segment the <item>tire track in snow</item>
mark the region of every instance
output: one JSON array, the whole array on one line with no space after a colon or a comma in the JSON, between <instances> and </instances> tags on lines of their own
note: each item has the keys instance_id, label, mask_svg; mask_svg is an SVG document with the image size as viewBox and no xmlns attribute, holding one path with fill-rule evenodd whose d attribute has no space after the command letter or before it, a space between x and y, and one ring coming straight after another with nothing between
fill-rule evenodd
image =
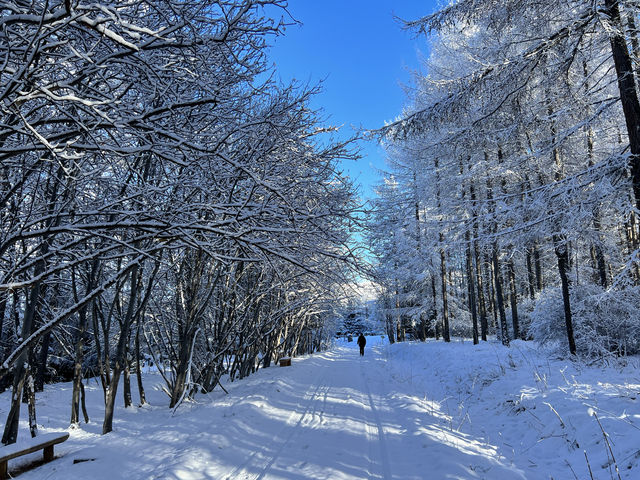
<instances>
[{"instance_id":1,"label":"tire track in snow","mask_svg":"<svg viewBox=\"0 0 640 480\"><path fill-rule=\"evenodd\" d=\"M379 441L377 436L377 432L374 428L368 412L371 410L366 408L367 399L364 399L364 393L362 398L363 412L363 424L364 422L368 447L369 469L368 468L369 478L381 479L379 463L374 460L379 457ZM366 383L366 379L364 377L364 373L361 366L362 383Z\"/></svg>"},{"instance_id":2,"label":"tire track in snow","mask_svg":"<svg viewBox=\"0 0 640 480\"><path fill-rule=\"evenodd\" d=\"M290 431L285 440L280 442L280 446L262 470L255 480L262 480L275 462L280 456L292 439L295 436L300 433L301 429L300 428L306 416L310 413L312 422L315 417L317 410L317 406L320 402L324 406L326 402L327 394L331 387L326 382L326 377L325 376L312 395L307 401L307 406L295 425L290 427ZM322 418L324 408L320 408L320 418ZM322 402L318 401L322 395Z\"/></svg>"},{"instance_id":3,"label":"tire track in snow","mask_svg":"<svg viewBox=\"0 0 640 480\"><path fill-rule=\"evenodd\" d=\"M369 422L365 418L365 423L367 434L370 440L370 463L374 465L373 459L377 455L371 451L376 443L379 447L379 455L382 478L386 480L392 480L392 471L383 427L380 416L373 399L364 367L364 363L360 363L360 368L369 408L374 421L377 432L373 432L374 428L372 428ZM377 442L374 441L377 435Z\"/></svg>"},{"instance_id":4,"label":"tire track in snow","mask_svg":"<svg viewBox=\"0 0 640 480\"><path fill-rule=\"evenodd\" d=\"M282 427L274 437L272 443L279 446L274 453L269 453L266 455L266 464L264 459L257 461L259 455L264 454L264 450L260 449L256 450L249 456L245 462L238 466L225 476L225 480L247 479L262 480L285 449L287 445L295 435L300 431L300 426L309 413L312 419L314 418L317 410L318 398L322 394L322 403L325 404L327 394L331 387L327 383L327 374L324 373L318 377L322 380L312 382L311 385L316 385L315 389L309 388L305 394L301 403L306 407L301 414L293 410ZM294 417L299 414L298 420L292 425ZM258 474L252 472L249 470L261 470ZM321 408L321 418L323 412Z\"/></svg>"}]
</instances>

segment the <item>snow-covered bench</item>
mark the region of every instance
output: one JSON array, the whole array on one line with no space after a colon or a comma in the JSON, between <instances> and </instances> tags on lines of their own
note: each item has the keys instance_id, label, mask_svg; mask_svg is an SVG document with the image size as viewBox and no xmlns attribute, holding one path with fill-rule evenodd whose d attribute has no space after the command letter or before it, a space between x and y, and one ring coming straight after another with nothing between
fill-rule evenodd
<instances>
[{"instance_id":1,"label":"snow-covered bench","mask_svg":"<svg viewBox=\"0 0 640 480\"><path fill-rule=\"evenodd\" d=\"M38 436L23 442L6 446L0 448L0 480L4 480L8 478L8 460L35 452L43 449L44 459L45 463L54 459L54 445L61 443L68 439L70 433L51 433Z\"/></svg>"}]
</instances>

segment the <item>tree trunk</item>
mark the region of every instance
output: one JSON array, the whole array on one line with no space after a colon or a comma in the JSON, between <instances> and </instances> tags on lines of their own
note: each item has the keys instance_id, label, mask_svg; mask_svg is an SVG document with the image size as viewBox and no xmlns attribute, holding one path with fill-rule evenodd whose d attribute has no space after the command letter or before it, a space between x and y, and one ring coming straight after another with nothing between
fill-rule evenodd
<instances>
[{"instance_id":1,"label":"tree trunk","mask_svg":"<svg viewBox=\"0 0 640 480\"><path fill-rule=\"evenodd\" d=\"M636 64L640 54L640 45L638 40L637 25L636 27L635 17L638 13L637 6L625 6L627 23L628 26L627 33L631 41L632 53L631 51L632 56L636 58ZM637 64L635 69L636 77L636 83L640 78L640 70Z\"/></svg>"},{"instance_id":2,"label":"tree trunk","mask_svg":"<svg viewBox=\"0 0 640 480\"><path fill-rule=\"evenodd\" d=\"M14 290L11 293L12 298L11 302L11 306L9 314L9 318L8 327L5 340L6 340L5 347L3 353L3 361L8 357L15 347L14 339L19 337L18 331L20 327L20 316L18 308L20 301L18 290ZM0 377L0 392L6 391L13 383L13 372Z\"/></svg>"},{"instance_id":3,"label":"tree trunk","mask_svg":"<svg viewBox=\"0 0 640 480\"><path fill-rule=\"evenodd\" d=\"M494 276L495 291L497 307L500 319L499 329L500 331L500 339L503 345L509 346L510 341L507 322L506 321L506 316L502 286L502 277L499 263L497 246L494 244L492 251L492 261Z\"/></svg>"},{"instance_id":4,"label":"tree trunk","mask_svg":"<svg viewBox=\"0 0 640 480\"><path fill-rule=\"evenodd\" d=\"M631 155L629 161L632 178L632 184L636 210L640 208L640 103L638 99L635 82L635 77L627 45L617 0L604 0L605 12L608 16L613 27L609 37L616 73L621 102L626 124Z\"/></svg>"},{"instance_id":5,"label":"tree trunk","mask_svg":"<svg viewBox=\"0 0 640 480\"><path fill-rule=\"evenodd\" d=\"M386 328L387 334L390 344L394 344L395 342L394 330L393 321L393 317L391 314L387 313L386 315L385 313L386 323Z\"/></svg>"},{"instance_id":6,"label":"tree trunk","mask_svg":"<svg viewBox=\"0 0 640 480\"><path fill-rule=\"evenodd\" d=\"M143 363L141 355L140 346L140 322L138 322L136 331L135 340L136 369L136 375L138 386L139 397L140 405L146 405L146 397L142 380L142 369Z\"/></svg>"},{"instance_id":7,"label":"tree trunk","mask_svg":"<svg viewBox=\"0 0 640 480\"><path fill-rule=\"evenodd\" d=\"M440 267L441 281L442 303L443 311L442 332L443 338L445 342L450 342L449 318L447 290L447 280L446 257L444 246L444 233L440 230L439 239L441 245L440 250L440 257L441 263ZM436 180L437 188L436 192L437 202L437 211L441 212L440 193L439 162L438 158L434 156L434 163L436 174ZM436 326L436 328L436 338L438 335Z\"/></svg>"},{"instance_id":8,"label":"tree trunk","mask_svg":"<svg viewBox=\"0 0 640 480\"><path fill-rule=\"evenodd\" d=\"M81 393L83 376L82 367L84 356L84 336L86 332L86 312L83 308L79 314L79 322L75 348L75 357L72 396L72 403L70 423L73 425L79 423L80 399Z\"/></svg>"},{"instance_id":9,"label":"tree trunk","mask_svg":"<svg viewBox=\"0 0 640 480\"><path fill-rule=\"evenodd\" d=\"M418 337L421 342L425 342L427 338L427 323L426 312L422 311L420 314L418 328Z\"/></svg>"},{"instance_id":10,"label":"tree trunk","mask_svg":"<svg viewBox=\"0 0 640 480\"><path fill-rule=\"evenodd\" d=\"M437 290L435 276L436 275L431 274L431 279L432 305L430 319L433 324L434 330L434 337L437 341L439 338L438 326L437 315L438 317L437 308Z\"/></svg>"},{"instance_id":11,"label":"tree trunk","mask_svg":"<svg viewBox=\"0 0 640 480\"><path fill-rule=\"evenodd\" d=\"M266 338L265 353L263 359L263 368L269 368L273 359L272 359L275 347L274 340L276 336L272 330L270 333L266 334ZM213 373L216 370L212 370Z\"/></svg>"},{"instance_id":12,"label":"tree trunk","mask_svg":"<svg viewBox=\"0 0 640 480\"><path fill-rule=\"evenodd\" d=\"M7 309L8 305L8 301L9 295L5 293L1 295L0 302L0 344L5 344L5 339L2 335L6 333L3 329L6 314L5 313ZM4 352L0 351L0 362L4 361Z\"/></svg>"},{"instance_id":13,"label":"tree trunk","mask_svg":"<svg viewBox=\"0 0 640 480\"><path fill-rule=\"evenodd\" d=\"M492 326L497 329L498 327L498 310L496 302L496 291L494 271L493 262L492 258L489 257L488 253L485 253L485 262L487 273L488 280L487 285L490 311L492 312L493 321Z\"/></svg>"},{"instance_id":14,"label":"tree trunk","mask_svg":"<svg viewBox=\"0 0 640 480\"><path fill-rule=\"evenodd\" d=\"M175 381L172 390L169 408L175 407L182 398L187 384L188 376L191 365L191 358L195 335L195 332L186 332L179 345L179 356L176 368Z\"/></svg>"},{"instance_id":15,"label":"tree trunk","mask_svg":"<svg viewBox=\"0 0 640 480\"><path fill-rule=\"evenodd\" d=\"M80 397L81 393L82 377L82 355L83 343L81 339L76 342L74 370L72 394L71 412L70 425L79 424Z\"/></svg>"},{"instance_id":16,"label":"tree trunk","mask_svg":"<svg viewBox=\"0 0 640 480\"><path fill-rule=\"evenodd\" d=\"M633 210L630 214L629 226L630 232L630 238L631 246L630 251L632 255L637 250L640 245L638 230L638 224L636 214ZM633 272L634 276L634 280L636 285L640 282L640 267L637 262L634 262Z\"/></svg>"},{"instance_id":17,"label":"tree trunk","mask_svg":"<svg viewBox=\"0 0 640 480\"><path fill-rule=\"evenodd\" d=\"M474 275L473 268L473 260L469 232L467 232L466 266L467 274L468 300L472 316L473 336L473 344L479 344L479 334L477 313Z\"/></svg>"},{"instance_id":18,"label":"tree trunk","mask_svg":"<svg viewBox=\"0 0 640 480\"><path fill-rule=\"evenodd\" d=\"M29 426L31 437L34 438L37 436L38 432L36 410L36 401L34 381L33 375L32 375L30 370L27 375L26 384L26 389L28 401L28 408Z\"/></svg>"},{"instance_id":19,"label":"tree trunk","mask_svg":"<svg viewBox=\"0 0 640 480\"><path fill-rule=\"evenodd\" d=\"M123 400L125 408L128 408L133 406L131 387L130 357L128 346L127 347L127 351L125 354L124 366L123 371Z\"/></svg>"},{"instance_id":20,"label":"tree trunk","mask_svg":"<svg viewBox=\"0 0 640 480\"><path fill-rule=\"evenodd\" d=\"M394 315L396 319L394 324L395 326L395 335L396 341L400 342L404 341L400 333L401 332L400 323L401 325L400 311L399 290L398 281L396 278L395 280L394 296L395 302L395 306Z\"/></svg>"},{"instance_id":21,"label":"tree trunk","mask_svg":"<svg viewBox=\"0 0 640 480\"><path fill-rule=\"evenodd\" d=\"M447 282L446 259L444 248L440 248L441 270L441 285L442 301L443 305L442 309L443 321L443 330L442 332L444 342L450 342L449 319L448 305L447 288ZM443 236L441 232L440 237L440 241L443 242Z\"/></svg>"},{"instance_id":22,"label":"tree trunk","mask_svg":"<svg viewBox=\"0 0 640 480\"><path fill-rule=\"evenodd\" d=\"M52 332L48 332L48 333L44 335L39 353L38 365L36 367L36 373L34 381L34 387L36 392L42 392L44 389L45 377L47 369L48 357L48 352L51 340Z\"/></svg>"},{"instance_id":23,"label":"tree trunk","mask_svg":"<svg viewBox=\"0 0 640 480\"><path fill-rule=\"evenodd\" d=\"M608 283L604 253L600 240L591 246L590 251L593 267L596 274L595 282L598 283L606 289ZM594 134L593 127L590 125L585 128L588 162L589 168L595 164L594 153ZM594 229L597 233L601 241L601 234L602 229L600 217L600 209L597 204L593 209L593 221ZM637 38L635 30L635 24L633 19L633 15L628 12L629 25L632 42L637 53L638 50L637 45ZM583 70L585 95L589 95L588 68L586 60L583 60ZM589 114L591 113L589 108Z\"/></svg>"},{"instance_id":24,"label":"tree trunk","mask_svg":"<svg viewBox=\"0 0 640 480\"><path fill-rule=\"evenodd\" d=\"M572 316L570 304L570 284L568 276L569 262L568 255L568 251L565 239L559 236L554 236L554 248L558 263L558 268L561 280L564 311L566 329L570 353L575 356L576 352L576 348L573 329Z\"/></svg>"},{"instance_id":25,"label":"tree trunk","mask_svg":"<svg viewBox=\"0 0 640 480\"><path fill-rule=\"evenodd\" d=\"M15 443L17 439L21 402L24 384L26 379L27 367L31 352L31 349L26 349L19 356L15 364L13 375L13 383L10 412L7 418L2 439L2 443L6 445ZM40 297L41 286L40 282L36 282L32 288L28 304L23 319L21 338L25 339L31 334L37 305L39 301ZM42 272L43 265L39 264L36 268L35 272L36 276Z\"/></svg>"},{"instance_id":26,"label":"tree trunk","mask_svg":"<svg viewBox=\"0 0 640 480\"><path fill-rule=\"evenodd\" d=\"M474 245L475 265L476 282L477 286L478 302L480 312L480 331L482 341L487 341L488 327L485 288L485 283L482 276L482 264L477 244Z\"/></svg>"},{"instance_id":27,"label":"tree trunk","mask_svg":"<svg viewBox=\"0 0 640 480\"><path fill-rule=\"evenodd\" d=\"M100 331L99 322L99 299L92 307L92 314L93 334L95 350L98 366L98 370L103 391L104 399L107 395L108 383L106 378L105 367L103 361L103 356L99 331ZM104 347L108 349L108 344Z\"/></svg>"},{"instance_id":28,"label":"tree trunk","mask_svg":"<svg viewBox=\"0 0 640 480\"><path fill-rule=\"evenodd\" d=\"M45 377L47 372L48 356L52 334L51 330L43 336L37 356L37 360L34 361L34 387L36 392L42 392L44 389ZM41 293L41 297L46 298L46 303L50 312L58 308L58 304L60 295L58 282L61 280L57 278L56 283L52 289L49 289L49 295L45 297L46 288ZM36 315L36 322L40 316Z\"/></svg>"},{"instance_id":29,"label":"tree trunk","mask_svg":"<svg viewBox=\"0 0 640 480\"><path fill-rule=\"evenodd\" d=\"M16 368L14 372L14 377L11 401L11 407L6 422L2 440L3 445L7 445L15 443L17 439L22 392L25 381L24 368L24 362L20 362L21 368Z\"/></svg>"},{"instance_id":30,"label":"tree trunk","mask_svg":"<svg viewBox=\"0 0 640 480\"><path fill-rule=\"evenodd\" d=\"M127 361L126 355L130 326L134 315L138 289L140 268L139 264L135 264L131 271L131 281L129 301L124 321L122 323L116 356L110 382L105 400L105 415L103 425L103 434L111 432L113 428L112 424L115 406L115 402L119 380L123 369Z\"/></svg>"},{"instance_id":31,"label":"tree trunk","mask_svg":"<svg viewBox=\"0 0 640 480\"><path fill-rule=\"evenodd\" d=\"M538 292L542 292L544 286L541 261L539 248L537 242L533 246L533 256L535 269L536 281L536 287Z\"/></svg>"},{"instance_id":32,"label":"tree trunk","mask_svg":"<svg viewBox=\"0 0 640 480\"><path fill-rule=\"evenodd\" d=\"M533 268L532 253L532 249L527 247L526 256L527 277L528 285L528 291L530 299L535 299L535 277Z\"/></svg>"},{"instance_id":33,"label":"tree trunk","mask_svg":"<svg viewBox=\"0 0 640 480\"><path fill-rule=\"evenodd\" d=\"M78 314L78 324L75 345L75 354L73 384L72 395L71 416L70 423L73 425L79 423L80 403L83 375L82 366L84 359L84 343L87 326L87 307L83 307ZM98 262L96 259L92 264L86 288L87 293L91 291L95 286L98 267ZM75 300L78 301L78 297L76 285L76 274L75 269L72 269L72 287Z\"/></svg>"},{"instance_id":34,"label":"tree trunk","mask_svg":"<svg viewBox=\"0 0 640 480\"><path fill-rule=\"evenodd\" d=\"M517 294L515 274L515 270L512 258L508 263L508 271L510 290L510 300L512 317L513 329L514 331L513 336L515 340L521 337L520 331L518 315L517 304Z\"/></svg>"},{"instance_id":35,"label":"tree trunk","mask_svg":"<svg viewBox=\"0 0 640 480\"><path fill-rule=\"evenodd\" d=\"M602 287L606 289L608 286L608 280L605 256L601 243L598 242L593 245L591 249L593 261L599 282ZM594 214L594 228L597 232L601 232L600 214L597 208Z\"/></svg>"},{"instance_id":36,"label":"tree trunk","mask_svg":"<svg viewBox=\"0 0 640 480\"><path fill-rule=\"evenodd\" d=\"M81 384L81 405L85 423L89 423L90 420L89 417L86 405L86 401L85 390L84 384Z\"/></svg>"}]
</instances>

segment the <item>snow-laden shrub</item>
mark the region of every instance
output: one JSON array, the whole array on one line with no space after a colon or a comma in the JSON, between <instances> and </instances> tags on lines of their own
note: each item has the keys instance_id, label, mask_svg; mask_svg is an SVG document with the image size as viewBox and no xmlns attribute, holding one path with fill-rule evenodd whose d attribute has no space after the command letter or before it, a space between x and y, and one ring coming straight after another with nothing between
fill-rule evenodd
<instances>
[{"instance_id":1,"label":"snow-laden shrub","mask_svg":"<svg viewBox=\"0 0 640 480\"><path fill-rule=\"evenodd\" d=\"M601 357L611 355L631 355L640 353L640 315L637 310L640 303L640 291L637 287L618 290L606 290L594 285L581 285L571 289L571 306L575 341L578 355L589 357ZM569 352L561 288L548 288L538 296L535 306L530 315L531 322L528 331L535 341L563 355Z\"/></svg>"},{"instance_id":2,"label":"snow-laden shrub","mask_svg":"<svg viewBox=\"0 0 640 480\"><path fill-rule=\"evenodd\" d=\"M610 290L604 291L600 288L591 286L591 292L583 292L582 298L575 308L576 316L585 319L586 326L589 330L584 332L587 342L591 334L600 342L591 346L596 348L590 354L601 355L610 352L619 355L632 355L640 353L640 314L638 310L640 303L640 290L636 287L617 290Z\"/></svg>"},{"instance_id":3,"label":"snow-laden shrub","mask_svg":"<svg viewBox=\"0 0 640 480\"><path fill-rule=\"evenodd\" d=\"M561 292L561 288L547 288L537 296L535 306L530 315L530 323L528 327L528 332L535 341L541 345L555 351L560 349L564 352L568 352L568 343L565 325Z\"/></svg>"},{"instance_id":4,"label":"snow-laden shrub","mask_svg":"<svg viewBox=\"0 0 640 480\"><path fill-rule=\"evenodd\" d=\"M473 326L471 317L470 313L462 310L458 310L456 316L451 316L449 321L450 327L450 332L452 336L457 337L468 338L472 337L473 333ZM480 327L478 325L478 330Z\"/></svg>"},{"instance_id":5,"label":"snow-laden shrub","mask_svg":"<svg viewBox=\"0 0 640 480\"><path fill-rule=\"evenodd\" d=\"M531 317L532 313L535 309L536 305L536 300L529 297L527 297L518 302L518 316L522 339L523 338L527 340L532 340L533 338L531 331L532 318Z\"/></svg>"}]
</instances>

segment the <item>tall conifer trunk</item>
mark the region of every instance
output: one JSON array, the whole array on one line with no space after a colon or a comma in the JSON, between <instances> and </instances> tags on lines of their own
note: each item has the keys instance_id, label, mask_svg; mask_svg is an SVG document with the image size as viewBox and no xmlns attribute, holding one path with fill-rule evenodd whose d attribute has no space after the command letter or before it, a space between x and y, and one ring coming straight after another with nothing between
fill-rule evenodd
<instances>
[{"instance_id":1,"label":"tall conifer trunk","mask_svg":"<svg viewBox=\"0 0 640 480\"><path fill-rule=\"evenodd\" d=\"M576 348L572 320L572 315L570 303L570 284L568 275L569 265L569 261L568 250L566 240L560 236L554 236L554 248L557 258L559 274L561 279L561 284L562 292L565 323L569 347L570 353L576 355Z\"/></svg>"},{"instance_id":2,"label":"tall conifer trunk","mask_svg":"<svg viewBox=\"0 0 640 480\"><path fill-rule=\"evenodd\" d=\"M517 293L515 273L515 268L512 258L507 264L509 281L510 293L510 303L512 316L513 332L513 338L516 339L521 337L519 322L517 304Z\"/></svg>"},{"instance_id":3,"label":"tall conifer trunk","mask_svg":"<svg viewBox=\"0 0 640 480\"><path fill-rule=\"evenodd\" d=\"M561 281L561 285L563 301L565 324L570 353L575 355L576 349L572 320L572 315L570 303L570 293L568 273L570 268L569 247L566 236L562 234L553 234L553 241L554 250L557 258L559 274ZM555 178L556 183L564 178L564 166L561 157L560 152L557 148L553 148L552 153L552 159L556 167ZM552 144L555 144L556 136L556 128L555 123L551 121L550 127L552 138ZM552 119L554 112L550 102L548 105L549 118ZM561 229L557 225L556 229Z\"/></svg>"},{"instance_id":4,"label":"tall conifer trunk","mask_svg":"<svg viewBox=\"0 0 640 480\"><path fill-rule=\"evenodd\" d=\"M504 302L504 296L502 286L502 276L498 258L498 253L497 246L494 244L492 251L492 261L494 276L496 302L500 321L499 326L501 343L507 347L510 343L510 339L509 335Z\"/></svg>"},{"instance_id":5,"label":"tall conifer trunk","mask_svg":"<svg viewBox=\"0 0 640 480\"><path fill-rule=\"evenodd\" d=\"M441 283L442 305L442 330L443 340L446 342L450 342L449 318L448 305L448 299L447 295L448 283L446 261L446 255L444 247L444 234L442 230L443 226L441 225L439 234L440 248L440 265ZM439 166L439 162L437 158L434 158L434 164L436 172L436 178L437 188L436 192L437 202L437 211L441 213L440 187Z\"/></svg>"},{"instance_id":6,"label":"tall conifer trunk","mask_svg":"<svg viewBox=\"0 0 640 480\"><path fill-rule=\"evenodd\" d=\"M471 310L473 334L473 344L479 344L479 336L478 319L476 303L476 288L474 279L473 264L473 259L470 239L468 230L466 233L467 246L466 251L466 268L468 292L468 302Z\"/></svg>"},{"instance_id":7,"label":"tall conifer trunk","mask_svg":"<svg viewBox=\"0 0 640 480\"><path fill-rule=\"evenodd\" d=\"M443 306L442 310L443 320L442 324L443 328L442 334L445 342L450 342L449 319L448 304L447 289L448 281L447 283L446 260L446 256L444 248L440 247L441 273L441 289ZM440 233L440 242L444 243L444 238L442 233Z\"/></svg>"},{"instance_id":8,"label":"tall conifer trunk","mask_svg":"<svg viewBox=\"0 0 640 480\"><path fill-rule=\"evenodd\" d=\"M610 42L616 73L621 102L626 124L631 155L629 161L635 205L640 210L640 104L636 90L634 70L624 34L624 29L617 0L604 0L605 12L608 16L613 28L610 37Z\"/></svg>"},{"instance_id":9,"label":"tall conifer trunk","mask_svg":"<svg viewBox=\"0 0 640 480\"><path fill-rule=\"evenodd\" d=\"M478 302L480 313L480 331L482 341L487 341L488 329L487 308L486 304L485 285L487 283L483 280L481 256L477 244L474 247L476 274L476 282L477 286Z\"/></svg>"}]
</instances>

